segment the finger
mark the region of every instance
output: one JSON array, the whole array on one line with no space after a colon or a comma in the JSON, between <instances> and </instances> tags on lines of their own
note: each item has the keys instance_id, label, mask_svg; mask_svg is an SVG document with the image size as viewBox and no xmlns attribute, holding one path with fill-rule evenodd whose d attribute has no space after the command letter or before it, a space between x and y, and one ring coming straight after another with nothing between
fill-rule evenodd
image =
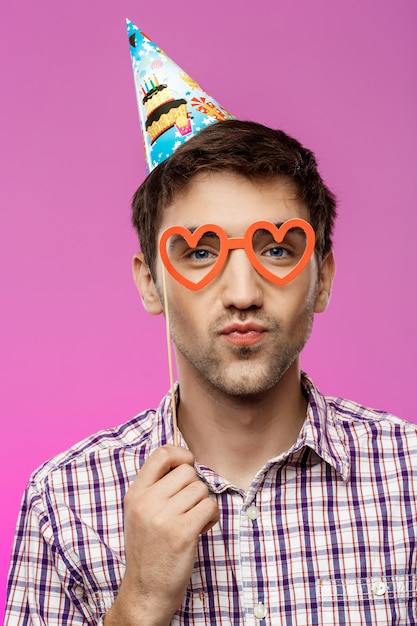
<instances>
[{"instance_id":1,"label":"finger","mask_svg":"<svg viewBox=\"0 0 417 626\"><path fill-rule=\"evenodd\" d=\"M159 497L167 499L174 497L185 489L190 485L197 484L195 483L204 485L196 473L193 466L187 464L183 464L176 467L163 477L156 483L147 489L152 489Z\"/></svg>"},{"instance_id":2,"label":"finger","mask_svg":"<svg viewBox=\"0 0 417 626\"><path fill-rule=\"evenodd\" d=\"M202 482L194 473L195 479L187 484L180 490L179 490L174 494L166 499L166 510L173 515L181 515L186 513L193 508L200 502L208 498L209 498L209 490L206 484Z\"/></svg>"},{"instance_id":3,"label":"finger","mask_svg":"<svg viewBox=\"0 0 417 626\"><path fill-rule=\"evenodd\" d=\"M183 448L170 445L166 445L155 450L150 456L140 470L135 481L143 488L149 487L157 482L175 468L183 464L187 464L193 467L194 463L194 458L191 452Z\"/></svg>"},{"instance_id":4,"label":"finger","mask_svg":"<svg viewBox=\"0 0 417 626\"><path fill-rule=\"evenodd\" d=\"M205 533L213 527L219 520L220 516L218 507L216 501L209 497L207 497L199 502L183 516L183 518L189 530L190 534L196 534L196 535Z\"/></svg>"}]
</instances>

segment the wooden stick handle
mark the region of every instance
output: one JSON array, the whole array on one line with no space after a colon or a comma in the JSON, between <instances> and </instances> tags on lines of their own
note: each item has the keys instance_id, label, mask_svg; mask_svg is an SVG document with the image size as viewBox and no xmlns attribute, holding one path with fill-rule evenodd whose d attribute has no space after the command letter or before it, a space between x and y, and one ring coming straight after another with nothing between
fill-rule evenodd
<instances>
[{"instance_id":1,"label":"wooden stick handle","mask_svg":"<svg viewBox=\"0 0 417 626\"><path fill-rule=\"evenodd\" d=\"M176 402L174 386L173 368L172 359L172 351L170 327L169 309L168 302L166 282L166 272L165 267L162 263L163 283L163 292L165 312L166 329L167 349L169 373L169 377L172 403L172 413L174 437L174 445L178 446L178 430L177 417Z\"/></svg>"}]
</instances>

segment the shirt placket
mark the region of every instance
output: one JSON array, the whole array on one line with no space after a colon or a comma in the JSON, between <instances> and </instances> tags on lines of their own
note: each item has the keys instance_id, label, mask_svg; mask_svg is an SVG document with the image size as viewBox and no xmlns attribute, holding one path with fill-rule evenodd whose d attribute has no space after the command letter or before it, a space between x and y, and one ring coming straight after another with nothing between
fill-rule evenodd
<instances>
[{"instance_id":1,"label":"shirt placket","mask_svg":"<svg viewBox=\"0 0 417 626\"><path fill-rule=\"evenodd\" d=\"M245 623L248 626L265 626L268 622L268 600L265 587L263 561L264 559L262 543L262 515L259 494L248 494L241 510L239 536L240 543L241 563L242 585L244 597Z\"/></svg>"}]
</instances>

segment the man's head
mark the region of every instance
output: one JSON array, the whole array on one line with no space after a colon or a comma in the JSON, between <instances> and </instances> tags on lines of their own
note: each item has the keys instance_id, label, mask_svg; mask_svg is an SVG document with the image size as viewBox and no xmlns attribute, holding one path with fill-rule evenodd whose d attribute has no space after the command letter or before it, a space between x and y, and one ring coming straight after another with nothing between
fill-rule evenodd
<instances>
[{"instance_id":1,"label":"man's head","mask_svg":"<svg viewBox=\"0 0 417 626\"><path fill-rule=\"evenodd\" d=\"M183 193L198 174L222 172L230 172L247 178L252 181L266 182L281 178L291 181L299 197L308 209L310 220L316 234L316 252L319 262L332 248L331 237L335 215L335 197L324 183L317 169L317 163L313 153L305 148L296 140L279 130L274 130L256 123L231 120L209 126L180 147L172 156L153 170L136 192L132 202L133 213L132 220L137 231L146 262L153 274L157 252L157 237L165 210L173 201L177 194Z\"/></svg>"}]
</instances>

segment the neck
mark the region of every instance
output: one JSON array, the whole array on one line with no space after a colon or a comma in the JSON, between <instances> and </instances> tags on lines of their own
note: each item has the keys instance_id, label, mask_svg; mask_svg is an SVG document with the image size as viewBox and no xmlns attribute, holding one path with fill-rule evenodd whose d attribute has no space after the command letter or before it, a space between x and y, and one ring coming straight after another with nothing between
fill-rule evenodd
<instances>
[{"instance_id":1,"label":"neck","mask_svg":"<svg viewBox=\"0 0 417 626\"><path fill-rule=\"evenodd\" d=\"M298 361L293 363L277 384L271 390L251 396L237 396L223 393L217 389L202 383L193 376L179 376L180 385L179 426L187 444L199 463L210 468L235 485L245 490L249 488L255 475L267 460L284 452L294 444L303 424L306 412L307 402L302 393Z\"/></svg>"}]
</instances>

